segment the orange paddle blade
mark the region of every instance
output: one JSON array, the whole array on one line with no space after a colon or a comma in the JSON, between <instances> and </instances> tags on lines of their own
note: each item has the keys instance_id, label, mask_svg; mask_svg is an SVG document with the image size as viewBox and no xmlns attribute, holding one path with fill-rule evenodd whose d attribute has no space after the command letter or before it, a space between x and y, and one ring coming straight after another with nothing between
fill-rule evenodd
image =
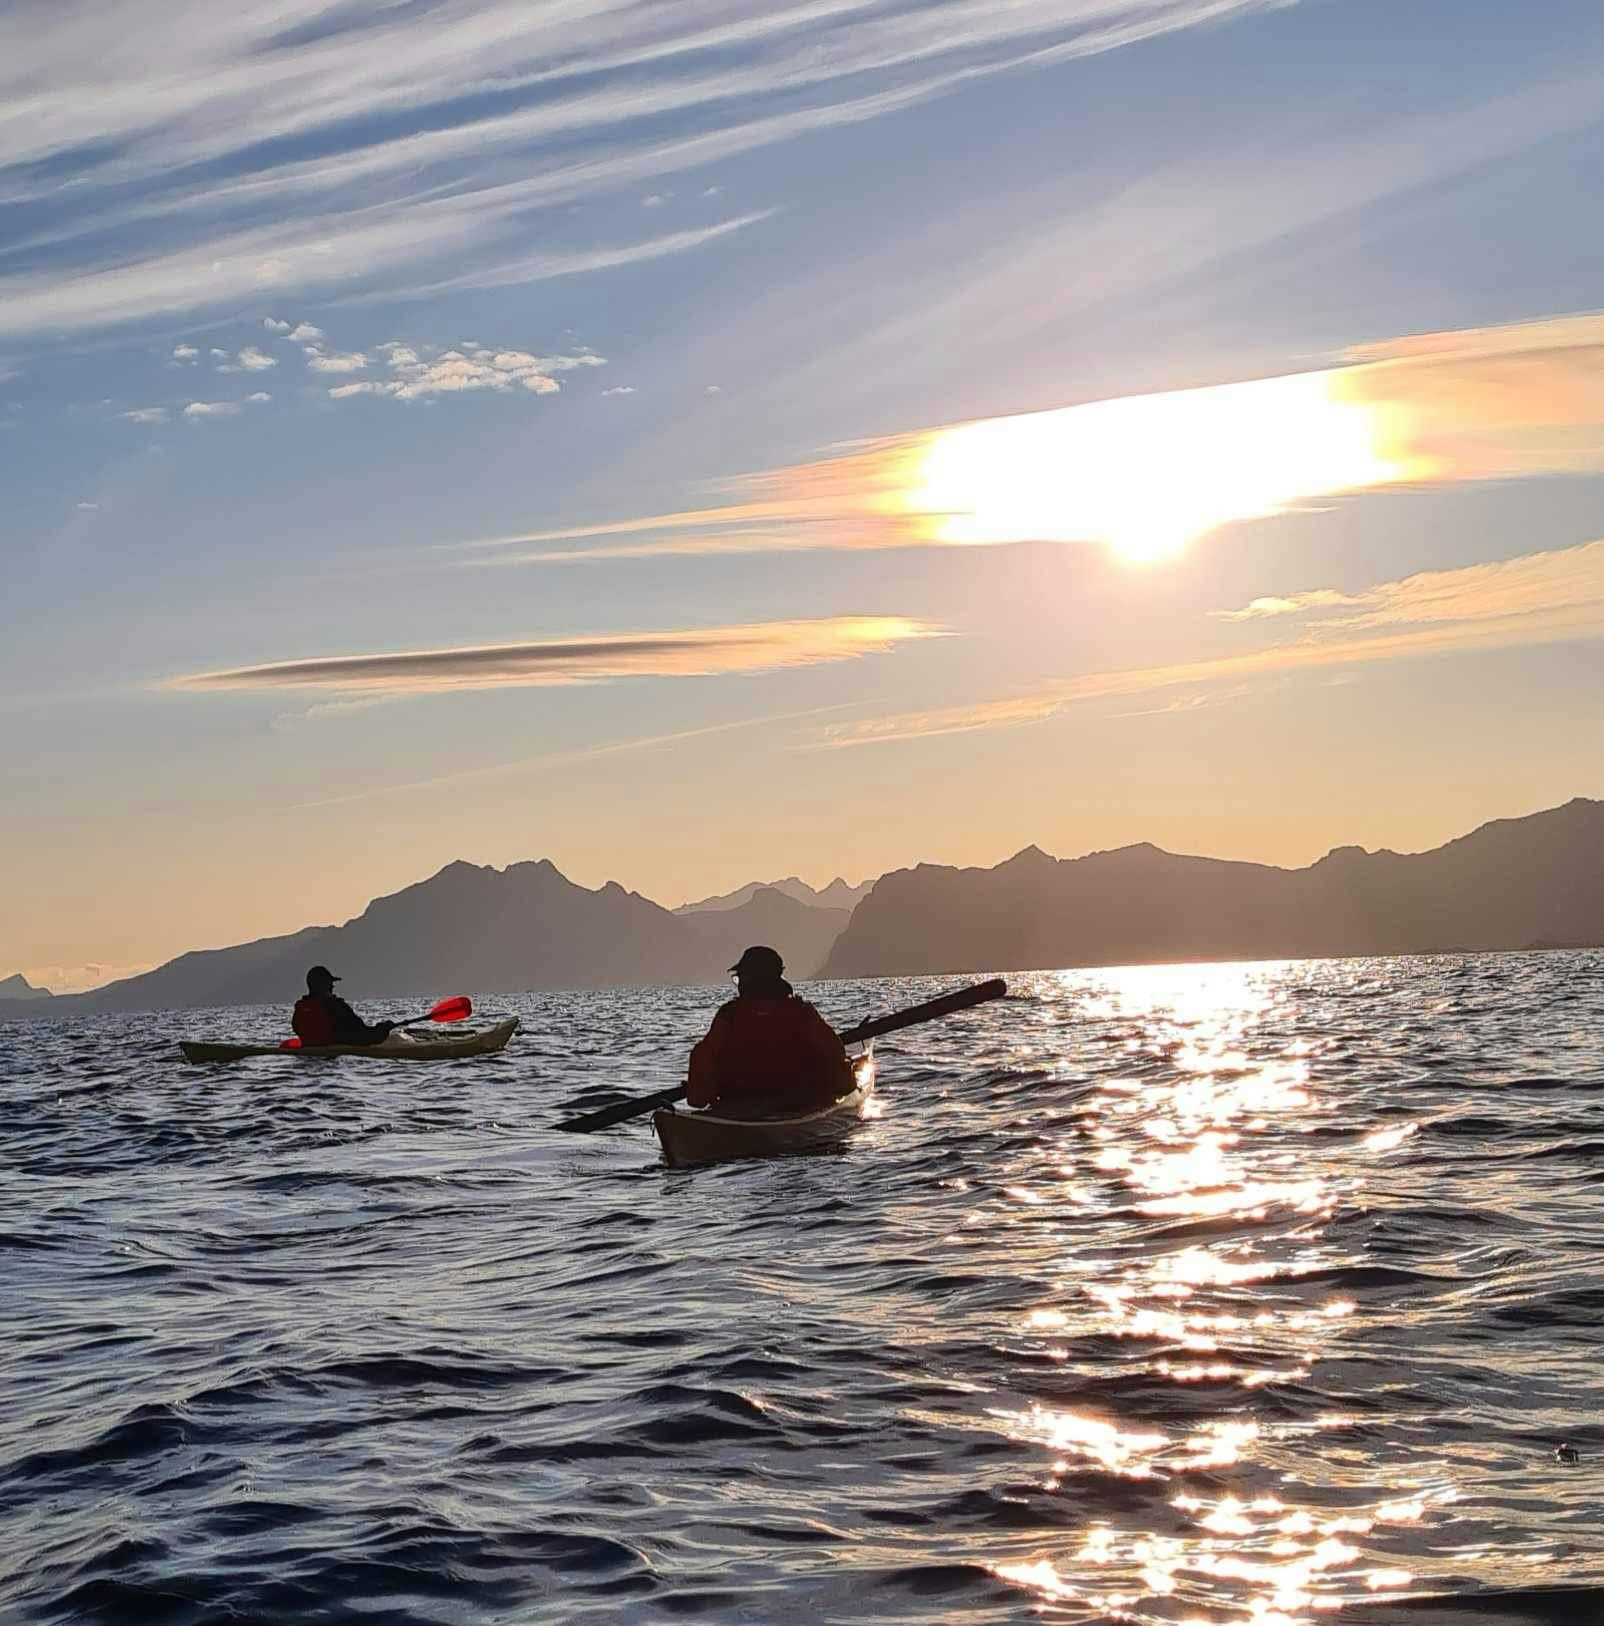
<instances>
[{"instance_id":1,"label":"orange paddle blade","mask_svg":"<svg viewBox=\"0 0 1604 1626\"><path fill-rule=\"evenodd\" d=\"M464 1020L472 1014L473 1007L470 999L466 996L456 996L442 1001L432 1008L429 1014L429 1019L438 1022L455 1022Z\"/></svg>"},{"instance_id":2,"label":"orange paddle blade","mask_svg":"<svg viewBox=\"0 0 1604 1626\"><path fill-rule=\"evenodd\" d=\"M302 1040L297 1036L286 1039L280 1044L279 1049L287 1051L299 1050L302 1046Z\"/></svg>"}]
</instances>

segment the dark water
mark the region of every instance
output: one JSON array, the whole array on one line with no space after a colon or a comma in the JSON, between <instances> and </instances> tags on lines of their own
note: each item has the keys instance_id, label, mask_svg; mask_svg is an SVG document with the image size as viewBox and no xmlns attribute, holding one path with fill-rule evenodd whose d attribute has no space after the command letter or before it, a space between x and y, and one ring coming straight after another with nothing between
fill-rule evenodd
<instances>
[{"instance_id":1,"label":"dark water","mask_svg":"<svg viewBox=\"0 0 1604 1626\"><path fill-rule=\"evenodd\" d=\"M613 1088L660 1088L718 995L703 991L525 997L525 1033L504 1057L418 1067L277 1060L193 1070L170 1048L176 1035L277 1034L262 1010L0 1029L0 1617L7 1621L1178 1621L1365 1622L1604 1621L1604 955L1558 954L1047 974L1013 979L1020 998L880 1044L881 1113L842 1155L668 1174L640 1125L585 1139L551 1134L551 1121ZM840 1022L930 996L940 984L830 984L816 995Z\"/></svg>"}]
</instances>

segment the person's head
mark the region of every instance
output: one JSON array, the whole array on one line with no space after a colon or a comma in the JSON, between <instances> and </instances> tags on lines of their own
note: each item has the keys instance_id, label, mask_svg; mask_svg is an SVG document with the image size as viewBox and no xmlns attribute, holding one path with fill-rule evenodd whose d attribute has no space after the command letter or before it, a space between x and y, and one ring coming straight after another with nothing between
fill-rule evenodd
<instances>
[{"instance_id":1,"label":"person's head","mask_svg":"<svg viewBox=\"0 0 1604 1626\"><path fill-rule=\"evenodd\" d=\"M790 992L789 985L784 982L784 962L778 952L767 946L753 946L745 950L740 958L730 969L740 994L753 997L779 997Z\"/></svg>"},{"instance_id":2,"label":"person's head","mask_svg":"<svg viewBox=\"0 0 1604 1626\"><path fill-rule=\"evenodd\" d=\"M309 994L327 994L333 992L334 984L341 979L332 974L326 967L318 965L308 969L306 980Z\"/></svg>"}]
</instances>

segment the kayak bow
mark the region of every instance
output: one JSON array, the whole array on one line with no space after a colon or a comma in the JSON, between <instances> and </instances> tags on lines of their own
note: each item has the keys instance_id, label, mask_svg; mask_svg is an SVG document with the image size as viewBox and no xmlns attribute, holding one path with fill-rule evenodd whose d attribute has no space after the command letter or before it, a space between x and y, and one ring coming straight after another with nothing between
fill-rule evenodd
<instances>
[{"instance_id":1,"label":"kayak bow","mask_svg":"<svg viewBox=\"0 0 1604 1626\"><path fill-rule=\"evenodd\" d=\"M858 1086L849 1094L811 1113L762 1117L739 1117L712 1111L679 1112L669 1108L655 1112L652 1119L668 1167L825 1150L839 1145L861 1121L874 1090L873 1058L865 1055L852 1063Z\"/></svg>"}]
</instances>

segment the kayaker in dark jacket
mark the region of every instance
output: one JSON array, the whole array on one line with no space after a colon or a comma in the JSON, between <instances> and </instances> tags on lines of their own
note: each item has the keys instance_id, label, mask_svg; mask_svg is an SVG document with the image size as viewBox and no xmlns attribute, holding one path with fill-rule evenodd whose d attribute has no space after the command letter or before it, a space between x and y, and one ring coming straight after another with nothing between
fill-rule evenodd
<instances>
[{"instance_id":1,"label":"kayaker in dark jacket","mask_svg":"<svg viewBox=\"0 0 1604 1626\"><path fill-rule=\"evenodd\" d=\"M347 1002L333 992L334 983L341 980L320 964L311 968L306 975L308 993L295 1004L292 1020L292 1029L306 1047L334 1045L373 1045L389 1037L394 1025L389 1020L367 1025Z\"/></svg>"},{"instance_id":2,"label":"kayaker in dark jacket","mask_svg":"<svg viewBox=\"0 0 1604 1626\"><path fill-rule=\"evenodd\" d=\"M852 1067L842 1042L814 1006L797 996L785 978L783 960L771 947L751 947L731 969L739 994L718 1010L706 1036L693 1047L686 1100L693 1107L717 1106L754 1116L803 1112L819 1108L851 1092L856 1085Z\"/></svg>"}]
</instances>

